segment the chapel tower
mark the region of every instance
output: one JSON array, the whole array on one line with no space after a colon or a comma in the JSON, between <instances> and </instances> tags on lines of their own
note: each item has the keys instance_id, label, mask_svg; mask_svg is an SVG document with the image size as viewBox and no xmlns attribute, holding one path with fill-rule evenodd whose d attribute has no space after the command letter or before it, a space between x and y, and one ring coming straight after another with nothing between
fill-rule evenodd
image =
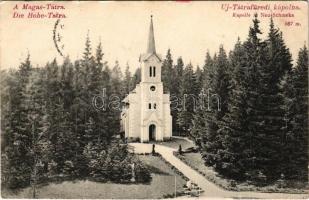
<instances>
[{"instance_id":1,"label":"chapel tower","mask_svg":"<svg viewBox=\"0 0 309 200\"><path fill-rule=\"evenodd\" d=\"M146 52L140 55L139 60L141 67L141 82L136 87L123 101L125 104L125 109L122 113L122 129L125 133L125 137L131 140L137 139L142 142L157 141L161 141L170 139L172 132L172 120L170 112L170 105L169 94L163 94L163 84L161 81L161 74L162 60L160 55L156 51L153 22L153 19L151 15L148 37Z\"/></svg>"},{"instance_id":2,"label":"chapel tower","mask_svg":"<svg viewBox=\"0 0 309 200\"><path fill-rule=\"evenodd\" d=\"M161 82L161 67L162 63L160 55L156 53L155 40L154 36L153 19L151 14L151 16L148 39L146 53L142 54L139 60L141 62L142 66L141 72L142 72L141 76L141 81L144 82Z\"/></svg>"}]
</instances>

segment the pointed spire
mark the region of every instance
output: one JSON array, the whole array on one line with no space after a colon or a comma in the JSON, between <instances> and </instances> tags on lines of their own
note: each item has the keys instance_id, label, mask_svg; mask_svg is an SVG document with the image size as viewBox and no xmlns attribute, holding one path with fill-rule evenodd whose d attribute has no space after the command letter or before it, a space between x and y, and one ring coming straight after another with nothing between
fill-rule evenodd
<instances>
[{"instance_id":1,"label":"pointed spire","mask_svg":"<svg viewBox=\"0 0 309 200\"><path fill-rule=\"evenodd\" d=\"M151 54L156 53L155 45L154 32L153 26L153 22L152 18L153 16L151 15L150 27L149 31L148 44L147 49L147 53Z\"/></svg>"}]
</instances>

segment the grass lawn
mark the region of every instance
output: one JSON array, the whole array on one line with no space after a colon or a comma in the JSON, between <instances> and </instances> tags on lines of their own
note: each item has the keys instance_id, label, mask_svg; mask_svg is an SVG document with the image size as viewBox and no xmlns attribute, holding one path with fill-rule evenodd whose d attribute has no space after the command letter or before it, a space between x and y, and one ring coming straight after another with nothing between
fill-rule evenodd
<instances>
[{"instance_id":1,"label":"grass lawn","mask_svg":"<svg viewBox=\"0 0 309 200\"><path fill-rule=\"evenodd\" d=\"M177 149L178 150L180 143L182 147L182 150L185 150L187 148L196 146L193 143L181 138L176 138L172 137L170 141L162 142L161 142L157 144L161 144L161 145Z\"/></svg>"},{"instance_id":2,"label":"grass lawn","mask_svg":"<svg viewBox=\"0 0 309 200\"><path fill-rule=\"evenodd\" d=\"M67 181L60 183L51 183L48 185L40 187L37 194L38 198L59 198L66 199L70 198L81 199L107 198L109 199L113 198L120 199L137 199L148 198L146 199L162 198L164 194L173 194L175 190L175 175L176 177L176 185L177 191L182 191L182 188L186 181L182 179L179 175L175 174L170 167L163 162L160 158L152 156L147 156L139 155L139 157L150 169L152 177L150 184L125 184L105 183L101 183L89 181ZM32 192L31 188L25 188L17 193L2 191L2 198L31 198Z\"/></svg>"},{"instance_id":3,"label":"grass lawn","mask_svg":"<svg viewBox=\"0 0 309 200\"><path fill-rule=\"evenodd\" d=\"M204 165L204 161L200 153L186 153L182 156L188 165L196 169L198 169L199 172L203 173L203 175L214 182L222 186L226 186L226 187L230 185L230 182L227 180L219 177L218 173L214 171L212 167L208 167Z\"/></svg>"},{"instance_id":4,"label":"grass lawn","mask_svg":"<svg viewBox=\"0 0 309 200\"><path fill-rule=\"evenodd\" d=\"M232 181L228 179L221 177L218 173L214 171L212 167L208 167L204 165L204 161L200 153L186 153L179 157L186 163L190 166L198 171L202 174L209 180L222 187L228 190L243 191L252 191L273 192L277 192L298 193L305 193L309 191L304 189L304 185L299 183L295 183L293 188L280 188L275 184L263 187L258 187L248 183L249 182L236 183L232 184ZM298 184L300 186L295 186Z\"/></svg>"}]
</instances>

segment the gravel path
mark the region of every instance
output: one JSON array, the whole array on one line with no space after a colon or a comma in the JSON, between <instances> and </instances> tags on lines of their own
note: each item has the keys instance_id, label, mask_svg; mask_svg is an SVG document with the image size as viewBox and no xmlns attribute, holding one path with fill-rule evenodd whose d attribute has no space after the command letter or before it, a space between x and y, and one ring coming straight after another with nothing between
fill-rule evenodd
<instances>
[{"instance_id":1,"label":"gravel path","mask_svg":"<svg viewBox=\"0 0 309 200\"><path fill-rule=\"evenodd\" d=\"M156 143L155 148L156 152L162 155L162 157L168 161L186 176L204 190L200 197L233 198L244 198L249 199L256 198L279 199L309 199L309 194L297 194L277 193L273 193L251 192L240 192L228 191L221 188L217 186L213 183L209 181L204 177L173 155L173 151L176 151L176 149L157 144ZM136 143L130 143L130 146L134 147L134 153L150 153L152 150L152 144Z\"/></svg>"}]
</instances>

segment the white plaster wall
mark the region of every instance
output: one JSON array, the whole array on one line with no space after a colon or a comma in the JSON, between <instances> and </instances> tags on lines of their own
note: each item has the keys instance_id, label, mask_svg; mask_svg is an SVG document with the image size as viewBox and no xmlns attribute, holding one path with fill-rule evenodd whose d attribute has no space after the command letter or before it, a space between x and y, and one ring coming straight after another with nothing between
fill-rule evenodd
<instances>
[{"instance_id":1,"label":"white plaster wall","mask_svg":"<svg viewBox=\"0 0 309 200\"><path fill-rule=\"evenodd\" d=\"M126 137L133 138L140 138L141 142L149 142L149 127L152 123L156 125L156 140L161 141L165 138L171 137L172 131L172 121L170 111L170 105L169 94L163 94L163 85L161 81L161 63L155 55L152 55L146 62L142 63L142 82L136 86L135 90L129 94L128 99L129 104L129 108L126 112L125 125ZM156 66L156 77L149 77L149 66ZM150 88L151 86L155 86L155 91L151 91ZM149 109L149 103L151 103L152 109ZM155 102L156 104L156 109L153 108Z\"/></svg>"},{"instance_id":2,"label":"white plaster wall","mask_svg":"<svg viewBox=\"0 0 309 200\"><path fill-rule=\"evenodd\" d=\"M162 137L166 138L170 138L172 135L172 118L170 109L170 105L169 94L164 94L164 136Z\"/></svg>"},{"instance_id":3,"label":"white plaster wall","mask_svg":"<svg viewBox=\"0 0 309 200\"><path fill-rule=\"evenodd\" d=\"M140 131L139 129L140 125L140 121L136 119L140 119L140 105L139 107L140 101L139 102L140 93L138 85L135 91L137 92L135 93L131 93L129 96L130 107L129 114L129 136L127 137L131 137L136 138L140 137Z\"/></svg>"},{"instance_id":4,"label":"white plaster wall","mask_svg":"<svg viewBox=\"0 0 309 200\"><path fill-rule=\"evenodd\" d=\"M141 123L144 126L141 128L143 136L143 141L149 141L149 125L151 124L155 124L156 126L156 140L162 140L163 138L164 123L161 122L164 117L163 95L163 86L162 82L142 82L141 85L141 100L142 104L141 109L142 114ZM151 86L155 86L155 91L151 91L150 88ZM151 105L151 109L149 109L149 102ZM156 109L154 109L154 102L156 105Z\"/></svg>"},{"instance_id":5,"label":"white plaster wall","mask_svg":"<svg viewBox=\"0 0 309 200\"><path fill-rule=\"evenodd\" d=\"M146 61L142 63L141 73L142 77L142 82L161 82L161 63L156 56L157 55L151 55ZM155 66L156 68L156 76L154 77L149 77L149 72L150 66Z\"/></svg>"}]
</instances>

